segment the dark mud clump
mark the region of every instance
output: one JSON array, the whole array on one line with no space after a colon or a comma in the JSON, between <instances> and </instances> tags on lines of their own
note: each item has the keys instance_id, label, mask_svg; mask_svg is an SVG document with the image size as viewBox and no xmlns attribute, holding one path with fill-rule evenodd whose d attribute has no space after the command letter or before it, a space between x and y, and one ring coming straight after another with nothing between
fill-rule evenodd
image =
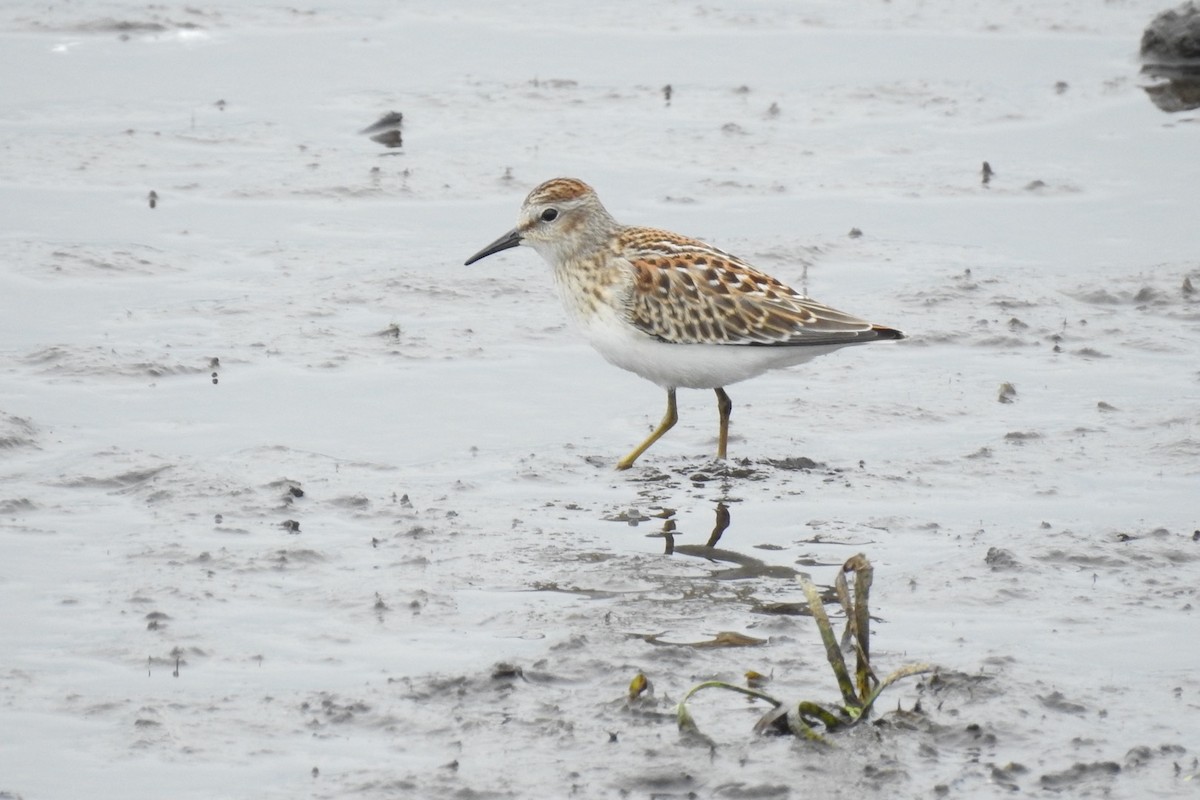
<instances>
[{"instance_id":1,"label":"dark mud clump","mask_svg":"<svg viewBox=\"0 0 1200 800\"><path fill-rule=\"evenodd\" d=\"M750 459L732 459L728 461L715 461L701 466L685 465L675 470L676 474L683 476L697 486L713 480L748 480L759 481L769 479L776 471L791 472L809 472L826 469L826 465L810 458L801 456L778 459L764 459L756 462Z\"/></svg>"},{"instance_id":2,"label":"dark mud clump","mask_svg":"<svg viewBox=\"0 0 1200 800\"><path fill-rule=\"evenodd\" d=\"M29 419L7 414L0 414L0 451L27 447L36 446L37 434L35 426Z\"/></svg>"},{"instance_id":3,"label":"dark mud clump","mask_svg":"<svg viewBox=\"0 0 1200 800\"><path fill-rule=\"evenodd\" d=\"M1042 775L1039 782L1042 788L1054 791L1073 790L1080 790L1087 786L1106 783L1108 779L1120 772L1121 766L1113 762L1077 763L1063 771Z\"/></svg>"}]
</instances>

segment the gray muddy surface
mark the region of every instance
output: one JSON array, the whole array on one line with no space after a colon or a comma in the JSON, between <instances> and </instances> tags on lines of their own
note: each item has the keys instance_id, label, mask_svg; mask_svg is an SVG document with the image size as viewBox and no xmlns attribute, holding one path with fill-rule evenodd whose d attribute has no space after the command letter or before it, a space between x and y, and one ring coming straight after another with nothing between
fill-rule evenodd
<instances>
[{"instance_id":1,"label":"gray muddy surface","mask_svg":"<svg viewBox=\"0 0 1200 800\"><path fill-rule=\"evenodd\" d=\"M1200 795L1199 579L1200 313L1194 112L1163 114L1138 83L1140 30L1160 8L1149 3L693 4L613 4L564 16L557 5L335 3L304 10L263 5L36 4L21 0L0 10L0 61L7 76L0 113L0 331L0 798L143 797L1000 797L1015 793L1138 798ZM619 219L703 237L828 303L909 332L909 341L847 351L735 386L730 461L715 462L716 410L710 392L680 392L680 424L626 474L611 468L660 419L662 390L605 365L567 327L543 262L524 249L466 268L461 261L510 226L527 189L556 174L588 180ZM861 551L875 564L873 649L879 671L931 661L941 672L889 688L873 721L825 746L750 733L764 707L729 693L698 694L690 706L710 745L679 735L672 706L693 683L762 673L776 697L833 700L838 696L795 574L829 585L843 560ZM387 147L361 132L389 111L403 112L402 147ZM628 683L641 670L654 693L630 704ZM699 647L726 632L748 637L742 647ZM710 546L720 507L729 524Z\"/></svg>"}]
</instances>

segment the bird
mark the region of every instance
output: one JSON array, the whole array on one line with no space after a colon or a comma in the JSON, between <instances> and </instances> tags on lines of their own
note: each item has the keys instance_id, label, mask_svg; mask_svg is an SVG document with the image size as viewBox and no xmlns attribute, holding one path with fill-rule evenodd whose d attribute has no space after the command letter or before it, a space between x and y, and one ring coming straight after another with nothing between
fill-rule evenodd
<instances>
[{"instance_id":1,"label":"bird","mask_svg":"<svg viewBox=\"0 0 1200 800\"><path fill-rule=\"evenodd\" d=\"M732 402L723 388L773 369L797 365L846 346L906 338L901 330L872 323L814 301L739 258L702 241L665 230L621 224L607 211L593 188L577 178L553 178L532 189L520 208L517 226L465 260L466 267L491 255L522 245L531 247L551 266L560 299L576 326L604 359L667 390L667 411L651 434L616 464L618 470L628 469L678 421L676 390L681 388L714 390L719 414L717 458L726 459Z\"/></svg>"}]
</instances>

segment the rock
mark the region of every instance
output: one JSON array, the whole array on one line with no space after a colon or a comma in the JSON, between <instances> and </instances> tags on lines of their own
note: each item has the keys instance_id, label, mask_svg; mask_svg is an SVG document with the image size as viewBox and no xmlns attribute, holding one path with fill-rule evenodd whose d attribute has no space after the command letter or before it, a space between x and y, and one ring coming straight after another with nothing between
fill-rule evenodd
<instances>
[{"instance_id":1,"label":"rock","mask_svg":"<svg viewBox=\"0 0 1200 800\"><path fill-rule=\"evenodd\" d=\"M1190 0L1179 7L1160 13L1145 30L1142 37L1140 52L1144 64L1142 73L1167 80L1144 88L1151 100L1163 111L1172 112L1188 110L1200 107L1200 5L1194 0Z\"/></svg>"},{"instance_id":2,"label":"rock","mask_svg":"<svg viewBox=\"0 0 1200 800\"><path fill-rule=\"evenodd\" d=\"M1140 52L1143 61L1148 65L1189 67L1193 73L1200 73L1200 7L1195 0L1190 0L1177 8L1160 13L1145 30L1142 37Z\"/></svg>"}]
</instances>

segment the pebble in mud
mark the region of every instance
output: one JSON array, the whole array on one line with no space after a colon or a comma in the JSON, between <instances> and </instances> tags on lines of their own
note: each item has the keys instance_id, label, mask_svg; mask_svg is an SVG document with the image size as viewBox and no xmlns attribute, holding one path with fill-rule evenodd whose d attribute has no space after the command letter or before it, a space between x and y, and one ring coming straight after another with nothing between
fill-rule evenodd
<instances>
[{"instance_id":1,"label":"pebble in mud","mask_svg":"<svg viewBox=\"0 0 1200 800\"><path fill-rule=\"evenodd\" d=\"M1010 570L1019 568L1020 564L1014 555L1009 551L1003 548L991 547L987 552L984 559L986 564L994 571Z\"/></svg>"},{"instance_id":2,"label":"pebble in mud","mask_svg":"<svg viewBox=\"0 0 1200 800\"><path fill-rule=\"evenodd\" d=\"M359 131L360 135L368 135L371 140L390 148L398 148L403 146L403 141L401 131L403 120L403 113L393 111L384 115L373 124Z\"/></svg>"}]
</instances>

